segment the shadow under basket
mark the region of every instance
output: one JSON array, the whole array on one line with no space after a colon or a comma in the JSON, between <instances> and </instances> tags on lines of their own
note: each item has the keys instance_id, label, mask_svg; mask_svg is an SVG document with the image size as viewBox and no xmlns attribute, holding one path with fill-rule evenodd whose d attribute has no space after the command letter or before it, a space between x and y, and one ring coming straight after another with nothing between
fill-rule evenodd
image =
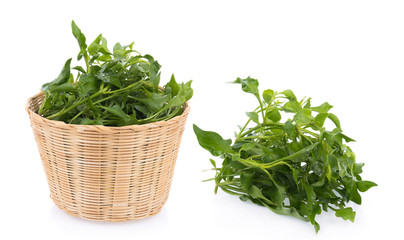
<instances>
[{"instance_id":1,"label":"shadow under basket","mask_svg":"<svg viewBox=\"0 0 404 240\"><path fill-rule=\"evenodd\" d=\"M71 215L91 220L117 222L141 219L156 214L161 211L168 197L173 175L177 155L186 121L190 108L185 103L183 114L167 121L163 121L141 125L134 125L118 127L67 124L61 121L55 121L46 119L36 113L44 98L44 93L39 93L29 99L26 107L47 178L51 194L51 198L58 207Z\"/></svg>"}]
</instances>

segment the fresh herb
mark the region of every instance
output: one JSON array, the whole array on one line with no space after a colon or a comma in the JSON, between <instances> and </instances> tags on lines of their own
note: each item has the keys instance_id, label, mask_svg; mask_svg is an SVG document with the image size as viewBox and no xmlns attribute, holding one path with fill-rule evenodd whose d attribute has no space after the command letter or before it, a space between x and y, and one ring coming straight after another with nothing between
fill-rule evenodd
<instances>
[{"instance_id":1,"label":"fresh herb","mask_svg":"<svg viewBox=\"0 0 404 240\"><path fill-rule=\"evenodd\" d=\"M254 111L247 112L248 120L237 134L234 143L230 139L225 140L217 133L203 130L194 124L194 131L197 137L199 144L213 155L223 159L222 166L217 166L215 160L210 159L216 173L213 179L216 183L215 194L219 188L227 193L239 196L242 201L250 200L254 203L268 208L278 214L293 216L313 224L316 232L321 228L314 218L323 211L334 210L336 216L353 222L356 214L351 207L345 207L349 200L360 205L362 200L359 192L364 192L377 185L370 181L362 180L361 176L363 163L356 163L355 156L350 147L345 144L354 140L342 133L340 122L336 115L328 112L333 107L326 102L316 107L311 106L311 97L299 101L291 90L276 92L270 89L265 90L261 96L258 89L258 80L249 77L245 79L238 78L234 83L241 84L242 90L255 96L260 104ZM332 121L335 128L330 131L325 129L324 124L327 119ZM287 121L280 121L289 115Z\"/></svg>"},{"instance_id":2,"label":"fresh herb","mask_svg":"<svg viewBox=\"0 0 404 240\"><path fill-rule=\"evenodd\" d=\"M41 89L44 93L45 97L37 113L48 119L58 120L73 124L120 126L135 124L143 124L168 120L183 113L183 104L191 98L193 94L190 81L186 83L177 83L173 74L169 83L159 88L160 78L160 65L151 55L142 55L133 48L133 43L123 46L119 43L114 44L112 53L107 46L107 40L100 34L90 45L86 45L86 37L77 26L72 20L72 33L77 40L80 48L77 60L83 59L86 67L79 66L71 67L72 58L66 61L59 76L51 82L44 84ZM71 70L78 71L75 78Z\"/></svg>"}]
</instances>

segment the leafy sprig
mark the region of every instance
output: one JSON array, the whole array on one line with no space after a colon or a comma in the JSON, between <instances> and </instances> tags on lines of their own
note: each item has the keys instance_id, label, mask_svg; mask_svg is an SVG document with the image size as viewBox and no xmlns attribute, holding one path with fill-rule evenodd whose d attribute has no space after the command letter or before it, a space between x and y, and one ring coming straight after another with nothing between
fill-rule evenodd
<instances>
[{"instance_id":1,"label":"leafy sprig","mask_svg":"<svg viewBox=\"0 0 404 240\"><path fill-rule=\"evenodd\" d=\"M255 96L260 104L254 111L246 113L249 119L236 135L234 143L229 139L225 140L219 134L209 131L204 131L194 124L194 131L200 145L214 156L223 159L221 166L217 166L216 160L210 159L216 173L213 179L216 183L215 194L219 188L227 193L239 196L242 201L251 201L256 204L264 206L278 214L293 216L313 224L316 232L321 228L315 217L323 211L334 210L336 216L353 222L356 214L351 207L345 205L350 201L361 205L362 200L359 192L364 192L377 184L361 179L363 163L356 163L355 155L347 143L355 140L343 134L340 122L336 115L329 112L332 106L326 102L319 106L311 107L311 97L298 101L294 93L290 89L279 93L267 88L260 96L258 88L259 82L255 79L249 77L245 79L238 78L234 83L241 84L242 90ZM327 119L331 120L335 126L331 131L325 128L324 124ZM290 117L285 121L281 121L288 113Z\"/></svg>"},{"instance_id":2,"label":"leafy sprig","mask_svg":"<svg viewBox=\"0 0 404 240\"><path fill-rule=\"evenodd\" d=\"M44 84L41 89L45 93L45 98L38 111L40 115L52 120L58 120L73 124L120 126L135 124L144 124L159 121L165 121L181 114L183 110L182 105L192 97L193 92L190 81L186 83L177 83L173 74L168 83L160 88L160 64L150 55L142 55L133 48L133 43L123 46L119 43L114 44L112 53L107 46L107 40L100 34L90 45L86 45L86 37L72 20L72 32L78 43L80 50L76 60L85 60L85 69L81 66L70 67L72 59L67 60L57 78L51 82ZM71 73L71 69L77 71L76 77Z\"/></svg>"}]
</instances>

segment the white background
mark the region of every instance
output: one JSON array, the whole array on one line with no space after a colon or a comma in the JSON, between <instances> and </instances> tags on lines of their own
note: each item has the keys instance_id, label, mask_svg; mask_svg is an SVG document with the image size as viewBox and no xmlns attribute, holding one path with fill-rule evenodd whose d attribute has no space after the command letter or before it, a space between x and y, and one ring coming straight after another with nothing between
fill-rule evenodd
<instances>
[{"instance_id":1,"label":"white background","mask_svg":"<svg viewBox=\"0 0 404 240\"><path fill-rule=\"evenodd\" d=\"M201 239L363 239L370 237L387 238L401 234L403 223L403 116L402 84L404 75L404 6L402 1L343 0L335 1L183 1L15 1L0 2L0 70L1 101L0 118L1 140L0 151L0 239L172 239L176 238ZM42 84L55 79L67 58L78 56L78 45L71 33L70 23L73 18L91 42L100 32L108 39L110 49L117 40L126 45L135 40L135 48L142 53L152 54L163 66L163 84L173 72L179 81L193 80L194 96L190 104L192 108L183 137L169 200L159 215L142 220L122 223L92 222L67 215L52 203L36 145L24 107L27 99L37 92ZM380 185L363 194L362 206L352 205L357 212L355 223L346 222L329 212L318 217L321 229L317 237L311 225L293 218L277 215L262 207L242 202L237 198L223 193L213 194L213 183L202 183L201 180L212 177L213 172L201 172L211 167L208 159L210 155L198 145L192 130L192 123L197 123L201 128L218 132L227 138L233 137L233 131L247 120L244 113L255 107L256 103L252 96L242 93L239 86L225 83L249 75L260 80L261 91L268 88L280 91L291 88L299 98L311 96L315 105L327 101L335 107L331 111L339 116L344 132L358 142L351 144L359 162L365 162L363 177Z\"/></svg>"}]
</instances>

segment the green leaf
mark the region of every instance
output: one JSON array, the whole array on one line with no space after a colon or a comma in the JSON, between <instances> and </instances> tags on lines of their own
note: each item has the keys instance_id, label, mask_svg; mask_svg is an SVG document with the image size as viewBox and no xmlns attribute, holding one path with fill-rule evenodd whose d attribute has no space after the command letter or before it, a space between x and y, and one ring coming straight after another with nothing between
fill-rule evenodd
<instances>
[{"instance_id":1,"label":"green leaf","mask_svg":"<svg viewBox=\"0 0 404 240\"><path fill-rule=\"evenodd\" d=\"M131 51L133 48L134 42L130 43L129 45L125 45L121 47L124 49L129 48Z\"/></svg>"},{"instance_id":2,"label":"green leaf","mask_svg":"<svg viewBox=\"0 0 404 240\"><path fill-rule=\"evenodd\" d=\"M378 186L377 185L377 184L371 181L359 181L355 184L357 184L357 187L360 192L365 192L371 188L372 187Z\"/></svg>"},{"instance_id":3,"label":"green leaf","mask_svg":"<svg viewBox=\"0 0 404 240\"><path fill-rule=\"evenodd\" d=\"M109 55L111 55L107 47L107 41L101 34L99 35L98 35L96 39L88 46L88 50L89 54L93 56L99 53L101 53L108 56ZM101 45L100 43L101 41ZM122 50L121 48L120 50Z\"/></svg>"},{"instance_id":4,"label":"green leaf","mask_svg":"<svg viewBox=\"0 0 404 240\"><path fill-rule=\"evenodd\" d=\"M270 103L270 102L274 95L274 91L270 89L267 89L263 91L262 96L264 100L266 103Z\"/></svg>"},{"instance_id":5,"label":"green leaf","mask_svg":"<svg viewBox=\"0 0 404 240\"><path fill-rule=\"evenodd\" d=\"M324 185L325 181L325 177L321 177L323 178L320 178L320 180L312 184L313 187L320 187Z\"/></svg>"},{"instance_id":6,"label":"green leaf","mask_svg":"<svg viewBox=\"0 0 404 240\"><path fill-rule=\"evenodd\" d=\"M119 88L122 88L121 83L118 78L115 74L102 74L100 73L96 75L97 78L106 83L110 83Z\"/></svg>"},{"instance_id":7,"label":"green leaf","mask_svg":"<svg viewBox=\"0 0 404 240\"><path fill-rule=\"evenodd\" d=\"M350 142L355 142L355 140L341 133L337 135L341 136L347 143Z\"/></svg>"},{"instance_id":8,"label":"green leaf","mask_svg":"<svg viewBox=\"0 0 404 240\"><path fill-rule=\"evenodd\" d=\"M299 219L307 222L309 220L306 217L302 216L296 208L292 207L288 208L281 207L275 208L267 205L265 206L274 212L281 215L285 215L292 216Z\"/></svg>"},{"instance_id":9,"label":"green leaf","mask_svg":"<svg viewBox=\"0 0 404 240\"><path fill-rule=\"evenodd\" d=\"M149 72L150 82L156 87L154 88L158 88L160 80L160 70L161 66L153 57L149 55L145 55L144 57L149 60L149 65L150 67Z\"/></svg>"},{"instance_id":10,"label":"green leaf","mask_svg":"<svg viewBox=\"0 0 404 240\"><path fill-rule=\"evenodd\" d=\"M249 171L245 171L240 174L240 181L241 185L245 188L243 189L249 190L253 179L254 177L254 173ZM253 187L255 187L254 185Z\"/></svg>"},{"instance_id":11,"label":"green leaf","mask_svg":"<svg viewBox=\"0 0 404 240\"><path fill-rule=\"evenodd\" d=\"M357 176L361 173L363 172L362 167L363 169L364 163L355 163L353 169L356 176L357 174Z\"/></svg>"},{"instance_id":12,"label":"green leaf","mask_svg":"<svg viewBox=\"0 0 404 240\"><path fill-rule=\"evenodd\" d=\"M99 61L105 62L113 60L111 59L113 58L109 55L103 55L99 57L96 59Z\"/></svg>"},{"instance_id":13,"label":"green leaf","mask_svg":"<svg viewBox=\"0 0 404 240\"><path fill-rule=\"evenodd\" d=\"M94 55L98 54L98 53L101 48L101 46L99 44L101 40L102 36L102 34L100 34L88 47L88 51L90 55L94 56Z\"/></svg>"},{"instance_id":14,"label":"green leaf","mask_svg":"<svg viewBox=\"0 0 404 240\"><path fill-rule=\"evenodd\" d=\"M249 193L251 197L255 199L259 199L264 201L268 204L274 205L274 203L263 195L261 191L257 186L253 185L251 185L251 187L249 189Z\"/></svg>"},{"instance_id":15,"label":"green leaf","mask_svg":"<svg viewBox=\"0 0 404 240\"><path fill-rule=\"evenodd\" d=\"M342 179L347 173L347 168L346 163L342 162L344 161L339 160L338 163L338 167L339 175Z\"/></svg>"},{"instance_id":16,"label":"green leaf","mask_svg":"<svg viewBox=\"0 0 404 240\"><path fill-rule=\"evenodd\" d=\"M295 100L297 99L294 93L292 93L294 92L290 90L286 90L280 93L286 96L285 97L291 101Z\"/></svg>"},{"instance_id":17,"label":"green leaf","mask_svg":"<svg viewBox=\"0 0 404 240\"><path fill-rule=\"evenodd\" d=\"M273 121L274 122L279 122L281 119L281 115L278 109L276 108L278 107L275 107L273 108L266 113L266 118L267 118Z\"/></svg>"},{"instance_id":18,"label":"green leaf","mask_svg":"<svg viewBox=\"0 0 404 240\"><path fill-rule=\"evenodd\" d=\"M210 161L214 168L216 168L216 162L212 159L210 159Z\"/></svg>"},{"instance_id":19,"label":"green leaf","mask_svg":"<svg viewBox=\"0 0 404 240\"><path fill-rule=\"evenodd\" d=\"M166 105L168 109L170 107L180 106L182 105L190 99L192 99L191 98L193 94L193 90L191 87L192 80L184 84L185 83L182 83L178 86L180 86L180 89L176 96L170 101L169 100L168 104Z\"/></svg>"},{"instance_id":20,"label":"green leaf","mask_svg":"<svg viewBox=\"0 0 404 240\"><path fill-rule=\"evenodd\" d=\"M119 117L125 121L127 121L127 122L131 120L130 116L127 115L122 109L119 105L115 105L111 107L107 107L101 106L100 107L113 114Z\"/></svg>"},{"instance_id":21,"label":"green leaf","mask_svg":"<svg viewBox=\"0 0 404 240\"><path fill-rule=\"evenodd\" d=\"M299 102L295 100L291 100L287 102L283 105L282 109L286 112L296 113L302 110L302 108ZM307 110L309 109L304 109Z\"/></svg>"},{"instance_id":22,"label":"green leaf","mask_svg":"<svg viewBox=\"0 0 404 240\"><path fill-rule=\"evenodd\" d=\"M86 44L86 40L85 36L78 27L73 20L72 20L71 24L72 32L74 36L77 40L78 41L81 52L79 53L83 54L86 50L87 46Z\"/></svg>"},{"instance_id":23,"label":"green leaf","mask_svg":"<svg viewBox=\"0 0 404 240\"><path fill-rule=\"evenodd\" d=\"M74 81L74 77L72 73L71 72L69 78L67 82L69 83L73 83Z\"/></svg>"},{"instance_id":24,"label":"green leaf","mask_svg":"<svg viewBox=\"0 0 404 240\"><path fill-rule=\"evenodd\" d=\"M178 84L175 79L174 74L172 74L170 81L165 85L164 89L166 89L170 88L171 90L170 94L171 96L172 97L176 96L180 90L181 88Z\"/></svg>"},{"instance_id":25,"label":"green leaf","mask_svg":"<svg viewBox=\"0 0 404 240\"><path fill-rule=\"evenodd\" d=\"M73 83L67 82L66 83L59 85L55 85L52 87L52 91L60 91L73 92L77 92L77 89Z\"/></svg>"},{"instance_id":26,"label":"green leaf","mask_svg":"<svg viewBox=\"0 0 404 240\"><path fill-rule=\"evenodd\" d=\"M80 66L76 66L71 69L74 69L80 71L78 72L86 73L86 71Z\"/></svg>"},{"instance_id":27,"label":"green leaf","mask_svg":"<svg viewBox=\"0 0 404 240\"><path fill-rule=\"evenodd\" d=\"M311 111L308 109L301 109L294 117L294 121L298 124L303 124L301 125L309 124L315 118L311 115Z\"/></svg>"},{"instance_id":28,"label":"green leaf","mask_svg":"<svg viewBox=\"0 0 404 240\"><path fill-rule=\"evenodd\" d=\"M308 98L306 103L303 108L310 108L311 106L311 98Z\"/></svg>"},{"instance_id":29,"label":"green leaf","mask_svg":"<svg viewBox=\"0 0 404 240\"><path fill-rule=\"evenodd\" d=\"M331 172L331 178L332 176L335 180L338 176L338 169L339 171L338 164L338 160L334 155L330 155L328 158L329 165Z\"/></svg>"},{"instance_id":30,"label":"green leaf","mask_svg":"<svg viewBox=\"0 0 404 240\"><path fill-rule=\"evenodd\" d=\"M232 83L237 83L241 84L242 88L243 91L254 95L259 99L260 99L258 87L259 85L258 80L248 77L245 79L238 78Z\"/></svg>"},{"instance_id":31,"label":"green leaf","mask_svg":"<svg viewBox=\"0 0 404 240\"><path fill-rule=\"evenodd\" d=\"M238 197L240 198L239 199L244 202L248 201L249 199L246 195L242 195Z\"/></svg>"},{"instance_id":32,"label":"green leaf","mask_svg":"<svg viewBox=\"0 0 404 240\"><path fill-rule=\"evenodd\" d=\"M89 65L93 65L94 61L96 61L100 55L98 54L94 55L96 56L92 56L88 63Z\"/></svg>"},{"instance_id":33,"label":"green leaf","mask_svg":"<svg viewBox=\"0 0 404 240\"><path fill-rule=\"evenodd\" d=\"M209 131L205 131L201 129L196 125L194 123L193 128L199 142L200 146L207 150L214 156L219 156L225 153L232 153L233 151L231 147L231 142L233 142L229 139L225 140L218 134L214 132Z\"/></svg>"},{"instance_id":34,"label":"green leaf","mask_svg":"<svg viewBox=\"0 0 404 240\"><path fill-rule=\"evenodd\" d=\"M140 112L147 116L150 112L149 111L146 106L145 106L142 104L134 104L134 108Z\"/></svg>"},{"instance_id":35,"label":"green leaf","mask_svg":"<svg viewBox=\"0 0 404 240\"><path fill-rule=\"evenodd\" d=\"M101 37L101 47L99 51L105 55L111 55L111 53L108 49L107 44L107 40L103 37Z\"/></svg>"},{"instance_id":36,"label":"green leaf","mask_svg":"<svg viewBox=\"0 0 404 240\"><path fill-rule=\"evenodd\" d=\"M320 229L320 225L316 222L312 223L315 229L316 233L318 233Z\"/></svg>"},{"instance_id":37,"label":"green leaf","mask_svg":"<svg viewBox=\"0 0 404 240\"><path fill-rule=\"evenodd\" d=\"M52 86L55 85L60 85L65 83L68 82L70 75L70 66L72 58L71 60L71 58L67 60L60 73L58 77L51 82L47 83L44 84L41 88L41 90L45 92L46 91Z\"/></svg>"},{"instance_id":38,"label":"green leaf","mask_svg":"<svg viewBox=\"0 0 404 240\"><path fill-rule=\"evenodd\" d=\"M320 214L321 212L321 210L320 203L318 202L314 204L302 204L300 210L306 214L307 214L308 218L308 219L313 226L314 226L316 233L320 230L320 226L319 225L315 220L316 215Z\"/></svg>"},{"instance_id":39,"label":"green leaf","mask_svg":"<svg viewBox=\"0 0 404 240\"><path fill-rule=\"evenodd\" d=\"M294 140L290 143L289 147L290 145L290 149L294 152L297 152L301 150L302 148L302 147L301 143L300 143L295 140Z\"/></svg>"},{"instance_id":40,"label":"green leaf","mask_svg":"<svg viewBox=\"0 0 404 240\"><path fill-rule=\"evenodd\" d=\"M332 106L326 102L321 105L317 107L311 107L311 110L321 113L326 113L334 106Z\"/></svg>"},{"instance_id":41,"label":"green leaf","mask_svg":"<svg viewBox=\"0 0 404 240\"><path fill-rule=\"evenodd\" d=\"M299 177L300 172L294 168L292 168L292 176L294 181L296 185L298 185Z\"/></svg>"},{"instance_id":42,"label":"green leaf","mask_svg":"<svg viewBox=\"0 0 404 240\"><path fill-rule=\"evenodd\" d=\"M290 119L285 122L285 130L288 135L290 139L295 139L297 136L297 131L295 125L294 126L292 122Z\"/></svg>"},{"instance_id":43,"label":"green leaf","mask_svg":"<svg viewBox=\"0 0 404 240\"><path fill-rule=\"evenodd\" d=\"M114 45L113 49L113 53L115 56L119 54L117 53L121 53L120 50L124 50L123 49L120 43L118 42Z\"/></svg>"},{"instance_id":44,"label":"green leaf","mask_svg":"<svg viewBox=\"0 0 404 240\"><path fill-rule=\"evenodd\" d=\"M290 100L288 104L290 104L290 108L294 111L292 112L296 112L296 113L302 110L302 107L300 103L296 100Z\"/></svg>"},{"instance_id":45,"label":"green leaf","mask_svg":"<svg viewBox=\"0 0 404 240\"><path fill-rule=\"evenodd\" d=\"M292 107L290 103L290 102L291 101L287 102L282 106L282 110L286 112L291 113L296 112Z\"/></svg>"},{"instance_id":46,"label":"green leaf","mask_svg":"<svg viewBox=\"0 0 404 240\"><path fill-rule=\"evenodd\" d=\"M355 183L353 179L343 179L346 190L348 194L348 200L351 200L357 204L361 205L362 199L358 191L356 181Z\"/></svg>"},{"instance_id":47,"label":"green leaf","mask_svg":"<svg viewBox=\"0 0 404 240\"><path fill-rule=\"evenodd\" d=\"M341 130L337 128L336 128L332 130L334 131L325 131L323 132L323 136L326 138L327 142L330 146L334 145L334 143L341 141L342 141L340 137L338 136L341 134Z\"/></svg>"},{"instance_id":48,"label":"green leaf","mask_svg":"<svg viewBox=\"0 0 404 240\"><path fill-rule=\"evenodd\" d=\"M337 209L335 213L336 216L339 217L343 218L345 220L351 220L349 221L354 222L355 218L356 212L355 213L351 207L349 207L345 208Z\"/></svg>"},{"instance_id":49,"label":"green leaf","mask_svg":"<svg viewBox=\"0 0 404 240\"><path fill-rule=\"evenodd\" d=\"M335 124L337 128L341 129L340 122L337 116L331 113L328 113L328 118Z\"/></svg>"},{"instance_id":50,"label":"green leaf","mask_svg":"<svg viewBox=\"0 0 404 240\"><path fill-rule=\"evenodd\" d=\"M316 143L311 145L310 145L293 154L290 155L276 160L279 161L280 161L288 159L289 160L293 160L295 162L299 162L304 160L301 157L300 159L298 158L302 156L301 155L309 152L316 148L318 146L319 142Z\"/></svg>"},{"instance_id":51,"label":"green leaf","mask_svg":"<svg viewBox=\"0 0 404 240\"><path fill-rule=\"evenodd\" d=\"M79 94L80 96L85 97L86 95L96 93L99 89L99 82L98 78L97 78L92 75L88 74L85 74L81 75L79 80L78 85L80 89Z\"/></svg>"},{"instance_id":52,"label":"green leaf","mask_svg":"<svg viewBox=\"0 0 404 240\"><path fill-rule=\"evenodd\" d=\"M258 124L260 124L259 119L258 113L256 112L246 112L246 115L254 122Z\"/></svg>"},{"instance_id":53,"label":"green leaf","mask_svg":"<svg viewBox=\"0 0 404 240\"><path fill-rule=\"evenodd\" d=\"M242 147L240 148L240 152L243 151L248 151L252 150L256 148L255 145L256 144L250 143L243 143Z\"/></svg>"},{"instance_id":54,"label":"green leaf","mask_svg":"<svg viewBox=\"0 0 404 240\"><path fill-rule=\"evenodd\" d=\"M126 50L119 44L121 43L116 43L114 46L113 50L113 54L116 59L119 60L126 59L130 53L135 52L132 50Z\"/></svg>"},{"instance_id":55,"label":"green leaf","mask_svg":"<svg viewBox=\"0 0 404 240\"><path fill-rule=\"evenodd\" d=\"M314 118L313 123L314 124L319 127L323 127L325 121L328 116L328 113L318 113L320 114L316 114L318 115Z\"/></svg>"},{"instance_id":56,"label":"green leaf","mask_svg":"<svg viewBox=\"0 0 404 240\"><path fill-rule=\"evenodd\" d=\"M145 63L147 61L143 59L143 56L139 55L135 55L137 56L131 56L127 62L126 61L126 66L130 66L130 65L143 63L143 64L147 64L148 67L149 63Z\"/></svg>"},{"instance_id":57,"label":"green leaf","mask_svg":"<svg viewBox=\"0 0 404 240\"><path fill-rule=\"evenodd\" d=\"M151 93L151 98L136 98L137 100L141 102L152 112L156 112L160 110L165 104L168 98L168 96L157 93Z\"/></svg>"},{"instance_id":58,"label":"green leaf","mask_svg":"<svg viewBox=\"0 0 404 240\"><path fill-rule=\"evenodd\" d=\"M307 198L307 202L309 206L313 205L315 203L316 199L316 195L313 189L309 184L305 183L303 183L303 186L305 190Z\"/></svg>"}]
</instances>

